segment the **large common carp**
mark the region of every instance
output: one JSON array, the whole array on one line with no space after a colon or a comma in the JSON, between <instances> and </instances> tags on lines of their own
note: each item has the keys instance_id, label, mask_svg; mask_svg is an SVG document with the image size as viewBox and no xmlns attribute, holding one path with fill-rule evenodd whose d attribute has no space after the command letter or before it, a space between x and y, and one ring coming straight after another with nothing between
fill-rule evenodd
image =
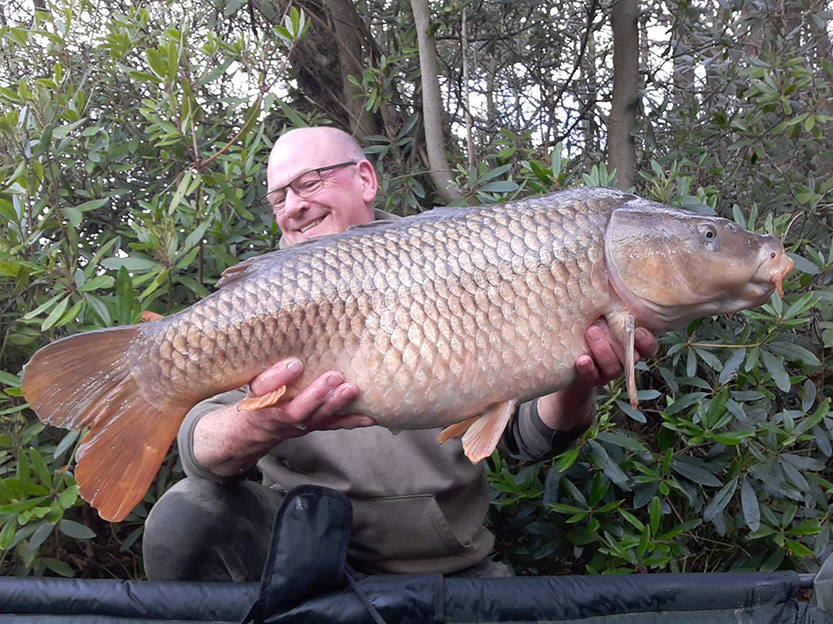
<instances>
[{"instance_id":1,"label":"large common carp","mask_svg":"<svg viewBox=\"0 0 833 624\"><path fill-rule=\"evenodd\" d=\"M69 428L91 427L78 454L76 475L82 494L108 520L122 520L146 492L188 410L201 399L244 384L277 360L295 355L306 364L296 392L327 370L336 369L362 390L353 408L396 430L447 427L442 439L462 433L466 454L475 463L493 452L516 403L560 389L572 382L576 356L588 352L584 331L602 316L632 356L634 328L642 325L654 332L680 327L695 318L752 307L766 301L793 266L778 239L747 232L728 220L682 212L615 190L585 188L500 205L439 209L391 223L360 227L245 261L225 272L214 294L175 315L149 323L88 332L62 339L39 350L26 367L21 389L43 422ZM629 393L635 402L632 357L626 365Z\"/></svg>"}]
</instances>

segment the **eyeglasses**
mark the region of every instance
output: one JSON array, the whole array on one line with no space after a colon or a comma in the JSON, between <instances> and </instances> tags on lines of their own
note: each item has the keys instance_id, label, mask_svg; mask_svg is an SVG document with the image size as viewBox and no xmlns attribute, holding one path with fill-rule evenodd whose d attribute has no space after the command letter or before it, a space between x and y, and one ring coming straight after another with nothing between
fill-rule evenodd
<instances>
[{"instance_id":1,"label":"eyeglasses","mask_svg":"<svg viewBox=\"0 0 833 624\"><path fill-rule=\"evenodd\" d=\"M323 186L324 179L321 173L339 168L358 164L355 160L343 162L310 170L299 175L288 184L282 187L267 192L264 198L275 214L281 214L285 208L285 204L287 193L287 189L291 189L300 197L307 198L319 191Z\"/></svg>"}]
</instances>

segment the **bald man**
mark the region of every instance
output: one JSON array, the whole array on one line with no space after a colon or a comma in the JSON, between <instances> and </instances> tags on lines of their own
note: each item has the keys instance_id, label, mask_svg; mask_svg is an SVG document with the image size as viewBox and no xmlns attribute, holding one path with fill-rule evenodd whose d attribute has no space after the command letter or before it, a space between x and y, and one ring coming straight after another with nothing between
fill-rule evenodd
<instances>
[{"instance_id":1,"label":"bald man","mask_svg":"<svg viewBox=\"0 0 833 624\"><path fill-rule=\"evenodd\" d=\"M147 576L153 580L220 580L249 581L259 579L265 561L273 519L285 493L297 485L314 484L337 489L350 499L355 514L347 561L361 572L485 576L508 576L508 567L490 559L495 537L483 526L490 501L484 465L471 465L458 439L439 446L436 431L405 431L395 436L366 416L349 412L361 389L345 381L340 371L328 371L288 403L254 412L236 407L247 395L262 396L299 378L304 362L291 358L277 363L253 379L247 388L225 393L196 405L184 420L177 440L186 477L167 492L153 508L146 523L143 547ZM374 169L353 137L335 128L318 127L288 131L274 145L267 167L268 200L282 233L281 247L345 230L352 225L395 219L373 208L379 184ZM533 461L552 457L566 449L593 422L595 389L623 373L624 354L602 319L585 332L590 353L576 359L577 378L567 389L518 406L501 441L501 448L517 457ZM654 336L641 328L636 334L637 355L652 356L658 347ZM244 479L256 466L262 482Z\"/></svg>"}]
</instances>

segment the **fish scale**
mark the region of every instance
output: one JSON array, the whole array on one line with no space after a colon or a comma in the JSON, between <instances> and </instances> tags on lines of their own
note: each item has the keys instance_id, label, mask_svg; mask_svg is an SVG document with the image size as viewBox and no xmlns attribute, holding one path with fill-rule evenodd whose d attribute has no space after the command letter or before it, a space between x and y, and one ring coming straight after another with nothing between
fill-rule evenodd
<instances>
[{"instance_id":1,"label":"fish scale","mask_svg":"<svg viewBox=\"0 0 833 624\"><path fill-rule=\"evenodd\" d=\"M656 331L680 326L698 317L764 303L792 266L778 240L741 231L728 221L677 211L611 189L579 189L506 204L437 210L397 222L354 229L245 261L224 273L216 293L173 316L144 324L85 333L60 340L37 352L25 369L22 392L44 422L71 427L92 424L81 448L76 474L82 493L107 519L122 519L148 488L186 412L199 400L246 383L275 362L294 355L304 362L304 374L286 392L289 399L328 370L338 370L362 392L350 411L371 415L380 425L396 429L447 427L440 439L462 434L466 454L475 462L491 454L517 402L564 388L575 378L575 358L588 351L584 336L589 325L604 316L625 350L629 394L634 402L633 333L637 325Z\"/></svg>"}]
</instances>

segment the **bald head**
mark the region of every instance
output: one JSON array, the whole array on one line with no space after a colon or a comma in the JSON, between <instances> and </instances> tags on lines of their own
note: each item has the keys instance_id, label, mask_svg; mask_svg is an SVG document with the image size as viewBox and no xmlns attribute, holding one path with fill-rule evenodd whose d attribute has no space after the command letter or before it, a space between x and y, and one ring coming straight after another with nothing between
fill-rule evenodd
<instances>
[{"instance_id":1,"label":"bald head","mask_svg":"<svg viewBox=\"0 0 833 624\"><path fill-rule=\"evenodd\" d=\"M279 157L283 152L299 149L307 149L311 147L341 160L353 160L358 161L366 159L361 147L354 137L341 129L330 127L307 127L293 129L286 132L277 140L270 155L270 165L274 156Z\"/></svg>"}]
</instances>

